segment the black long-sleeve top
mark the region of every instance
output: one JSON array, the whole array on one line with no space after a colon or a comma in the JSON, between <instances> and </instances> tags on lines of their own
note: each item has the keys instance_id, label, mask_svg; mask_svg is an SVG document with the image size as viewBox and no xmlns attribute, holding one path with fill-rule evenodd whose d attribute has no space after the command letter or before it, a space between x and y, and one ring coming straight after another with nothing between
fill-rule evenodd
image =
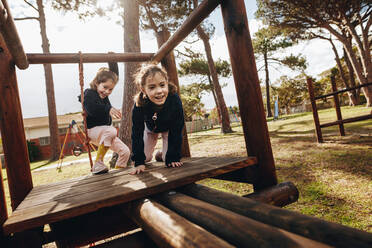
<instances>
[{"instance_id":1,"label":"black long-sleeve top","mask_svg":"<svg viewBox=\"0 0 372 248\"><path fill-rule=\"evenodd\" d=\"M132 159L135 163L135 166L141 165L145 163L144 144L143 136L144 134L145 124L150 131L158 133L169 131L168 136L168 149L165 158L165 164L167 165L173 162L179 162L181 157L182 131L184 124L184 115L181 100L177 94L168 95L168 96L161 110L156 111L157 108L154 103L148 100L143 106L139 107L134 104L132 115ZM154 113L157 113L157 119L153 120Z\"/></svg>"},{"instance_id":2,"label":"black long-sleeve top","mask_svg":"<svg viewBox=\"0 0 372 248\"><path fill-rule=\"evenodd\" d=\"M97 91L92 89L86 89L84 92L84 107L87 114L86 120L87 122L87 127L88 129L92 128L96 126L109 125L111 125L112 121L112 119L109 113L109 112L111 108L112 107L108 97L103 98L105 99L100 98L100 97Z\"/></svg>"}]
</instances>

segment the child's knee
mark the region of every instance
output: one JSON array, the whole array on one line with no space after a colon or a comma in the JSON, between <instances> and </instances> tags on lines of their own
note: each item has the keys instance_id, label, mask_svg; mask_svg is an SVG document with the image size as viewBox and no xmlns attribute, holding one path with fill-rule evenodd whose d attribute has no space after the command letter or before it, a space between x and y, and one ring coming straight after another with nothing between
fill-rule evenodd
<instances>
[{"instance_id":1,"label":"child's knee","mask_svg":"<svg viewBox=\"0 0 372 248\"><path fill-rule=\"evenodd\" d=\"M115 128L111 126L109 127L105 130L105 135L110 137L115 138L117 136L117 132L116 128Z\"/></svg>"}]
</instances>

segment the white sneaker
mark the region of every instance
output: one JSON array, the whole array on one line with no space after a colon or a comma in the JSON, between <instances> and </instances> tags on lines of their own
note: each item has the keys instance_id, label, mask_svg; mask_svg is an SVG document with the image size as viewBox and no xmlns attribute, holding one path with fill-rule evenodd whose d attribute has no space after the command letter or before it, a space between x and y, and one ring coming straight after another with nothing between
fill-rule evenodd
<instances>
[{"instance_id":1,"label":"white sneaker","mask_svg":"<svg viewBox=\"0 0 372 248\"><path fill-rule=\"evenodd\" d=\"M92 169L92 173L95 174L99 174L104 173L108 171L108 167L101 161L96 161L93 166Z\"/></svg>"}]
</instances>

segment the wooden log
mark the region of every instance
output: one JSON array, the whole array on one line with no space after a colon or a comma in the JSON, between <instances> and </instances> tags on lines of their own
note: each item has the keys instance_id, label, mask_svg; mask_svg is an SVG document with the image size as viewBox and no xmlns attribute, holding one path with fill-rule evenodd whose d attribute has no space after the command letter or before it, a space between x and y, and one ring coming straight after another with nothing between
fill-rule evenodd
<instances>
[{"instance_id":1,"label":"wooden log","mask_svg":"<svg viewBox=\"0 0 372 248\"><path fill-rule=\"evenodd\" d=\"M342 121L342 117L338 95L334 95L333 94L335 107L337 118L338 121ZM332 88L333 92L337 91L337 88L335 80L335 76L331 76L331 80ZM344 127L342 122L338 123L339 127L340 136L345 136L345 132Z\"/></svg>"},{"instance_id":2,"label":"wooden log","mask_svg":"<svg viewBox=\"0 0 372 248\"><path fill-rule=\"evenodd\" d=\"M176 63L173 52L169 52L161 61L162 66L165 68L168 74L169 81L174 83L177 87L178 94L180 95L180 87L179 83L177 70ZM182 157L191 157L186 128L185 124L182 134L183 136L181 152ZM159 47L160 47L169 39L170 35L169 31L168 30L164 30L157 33L157 42Z\"/></svg>"},{"instance_id":3,"label":"wooden log","mask_svg":"<svg viewBox=\"0 0 372 248\"><path fill-rule=\"evenodd\" d=\"M349 123L353 122L366 120L368 119L372 119L372 111L371 114L360 116L344 119L332 122L326 123L320 125L321 128L337 125L340 123Z\"/></svg>"},{"instance_id":4,"label":"wooden log","mask_svg":"<svg viewBox=\"0 0 372 248\"><path fill-rule=\"evenodd\" d=\"M328 246L303 237L259 222L252 219L217 206L205 202L173 191L174 192L159 194L155 199L159 200L161 204L171 209L182 216L220 237L237 247L272 247L279 248L284 247L288 248L293 247L330 247Z\"/></svg>"},{"instance_id":5,"label":"wooden log","mask_svg":"<svg viewBox=\"0 0 372 248\"><path fill-rule=\"evenodd\" d=\"M19 69L24 69L28 68L29 64L28 65L27 57L25 53L12 17L9 6L6 0L0 0L0 32L3 37L5 43L8 48L12 58ZM1 46L5 46L2 43Z\"/></svg>"},{"instance_id":6,"label":"wooden log","mask_svg":"<svg viewBox=\"0 0 372 248\"><path fill-rule=\"evenodd\" d=\"M170 37L166 43L162 45L160 49L157 51L152 59L156 63L158 63L172 50L200 24L219 4L221 0L204 0L190 15L176 32Z\"/></svg>"},{"instance_id":7,"label":"wooden log","mask_svg":"<svg viewBox=\"0 0 372 248\"><path fill-rule=\"evenodd\" d=\"M181 189L183 192L195 198L205 201L209 203L232 211L239 214L256 220L263 223L283 229L296 234L304 236L310 239L331 245L331 246L348 248L353 247L363 248L372 247L372 234L338 224L329 222L316 218L308 216L292 211L261 203L253 200L216 190L197 184L191 184ZM182 207L186 209L187 205Z\"/></svg>"},{"instance_id":8,"label":"wooden log","mask_svg":"<svg viewBox=\"0 0 372 248\"><path fill-rule=\"evenodd\" d=\"M136 53L132 52L133 53L82 53L83 63L91 63L112 62L140 62L149 61L152 57L154 53ZM52 63L50 64L67 63L79 63L80 58L78 53L52 53L48 54L32 53L28 53L27 57L30 64L47 64Z\"/></svg>"},{"instance_id":9,"label":"wooden log","mask_svg":"<svg viewBox=\"0 0 372 248\"><path fill-rule=\"evenodd\" d=\"M308 90L312 107L312 110L315 127L316 134L318 143L323 143L323 141L320 123L316 104L314 94L314 90L312 80L311 78L307 78L307 82Z\"/></svg>"},{"instance_id":10,"label":"wooden log","mask_svg":"<svg viewBox=\"0 0 372 248\"><path fill-rule=\"evenodd\" d=\"M134 233L126 235L126 236L116 239L94 246L92 247L97 248L121 248L125 247L136 248L147 248L149 247L154 248L158 247L156 245L148 236L144 231L138 231Z\"/></svg>"},{"instance_id":11,"label":"wooden log","mask_svg":"<svg viewBox=\"0 0 372 248\"><path fill-rule=\"evenodd\" d=\"M238 100L247 152L251 156L257 157L259 164L257 174L254 179L253 185L255 190L259 190L277 184L277 180L274 160L272 152L261 92L251 39L249 31L244 0L238 0L234 1L221 1L221 7L225 32L230 56L231 64Z\"/></svg>"},{"instance_id":12,"label":"wooden log","mask_svg":"<svg viewBox=\"0 0 372 248\"><path fill-rule=\"evenodd\" d=\"M291 182L284 182L277 185L249 194L242 196L256 201L257 201L275 206L283 207L284 206L288 205L297 201L299 196L299 193L297 187Z\"/></svg>"},{"instance_id":13,"label":"wooden log","mask_svg":"<svg viewBox=\"0 0 372 248\"><path fill-rule=\"evenodd\" d=\"M371 86L372 84L372 82L364 84L363 84L353 87L349 88L336 91L334 91L334 92L319 96L316 96L315 99L316 100L329 97L330 96L336 95L342 93L350 91L357 89L359 89L363 87Z\"/></svg>"},{"instance_id":14,"label":"wooden log","mask_svg":"<svg viewBox=\"0 0 372 248\"><path fill-rule=\"evenodd\" d=\"M135 221L151 238L159 247L187 248L188 247L233 247L225 241L219 238L200 227L194 224L182 217L178 215L156 202L150 199L144 199L136 201L130 203L123 209L127 215Z\"/></svg>"},{"instance_id":15,"label":"wooden log","mask_svg":"<svg viewBox=\"0 0 372 248\"><path fill-rule=\"evenodd\" d=\"M56 241L58 247L74 247L88 245L97 241L101 240L123 233L137 229L139 227L122 212L122 208L119 206L114 206L116 207L104 208L95 212L58 222L52 223L50 225L52 231L46 235L45 243Z\"/></svg>"},{"instance_id":16,"label":"wooden log","mask_svg":"<svg viewBox=\"0 0 372 248\"><path fill-rule=\"evenodd\" d=\"M14 65L9 51L2 36L0 35L0 103L0 127L2 138L3 147L6 164L6 169L12 208L13 210L17 207L27 194L33 187L29 160L24 128L20 101L18 88Z\"/></svg>"},{"instance_id":17,"label":"wooden log","mask_svg":"<svg viewBox=\"0 0 372 248\"><path fill-rule=\"evenodd\" d=\"M223 174L213 177L214 179L218 179L223 180L236 182L243 183L248 183L253 184L257 179L258 169L258 165L256 165L249 167L240 169L238 170Z\"/></svg>"}]
</instances>

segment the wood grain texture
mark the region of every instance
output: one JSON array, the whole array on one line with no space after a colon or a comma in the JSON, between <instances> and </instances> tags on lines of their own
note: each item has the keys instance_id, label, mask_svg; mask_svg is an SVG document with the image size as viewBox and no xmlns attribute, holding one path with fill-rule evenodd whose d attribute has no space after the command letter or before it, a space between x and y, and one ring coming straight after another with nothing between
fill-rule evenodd
<instances>
[{"instance_id":1,"label":"wood grain texture","mask_svg":"<svg viewBox=\"0 0 372 248\"><path fill-rule=\"evenodd\" d=\"M237 94L247 153L248 155L257 157L259 163L254 180L253 184L255 191L278 184L275 169L275 165L267 125L260 86L249 29L244 0L236 0L234 1L221 1L221 8L229 53L235 86Z\"/></svg>"},{"instance_id":2,"label":"wood grain texture","mask_svg":"<svg viewBox=\"0 0 372 248\"><path fill-rule=\"evenodd\" d=\"M263 248L267 247L274 248L308 247L314 248L331 247L323 244L266 224L257 221L247 217L195 198L176 192L162 193L155 197L160 203L169 208L190 221L200 226L219 237L237 247L250 247L254 248L259 247Z\"/></svg>"},{"instance_id":3,"label":"wood grain texture","mask_svg":"<svg viewBox=\"0 0 372 248\"><path fill-rule=\"evenodd\" d=\"M17 81L15 71L15 67L8 49L7 48L3 38L0 34L0 108L0 127L2 139L9 189L11 200L11 205L13 210L17 207L24 198L33 187L29 160L24 128L21 106Z\"/></svg>"},{"instance_id":4,"label":"wood grain texture","mask_svg":"<svg viewBox=\"0 0 372 248\"><path fill-rule=\"evenodd\" d=\"M9 234L15 232L70 218L98 210L100 208L112 206L138 199L157 193L172 189L181 186L206 178L232 171L241 168L255 164L257 161L255 157L241 158L208 157L206 158L189 158L184 160L184 166L177 168L167 168L163 166L155 166L154 169L138 175L129 175L127 169L113 175L109 174L90 176L77 180L67 181L64 185L63 183L55 184L50 187L44 185L45 193L41 192L35 186L36 195L32 191L3 225L4 232Z\"/></svg>"},{"instance_id":5,"label":"wood grain texture","mask_svg":"<svg viewBox=\"0 0 372 248\"><path fill-rule=\"evenodd\" d=\"M151 238L159 247L185 248L202 247L208 248L221 247L234 247L220 238L210 233L204 229L170 210L153 200L149 199L140 199L142 200L135 201L128 204L128 207L125 211Z\"/></svg>"},{"instance_id":6,"label":"wood grain texture","mask_svg":"<svg viewBox=\"0 0 372 248\"><path fill-rule=\"evenodd\" d=\"M293 233L336 247L341 247L345 248L352 247L359 247L363 248L372 247L372 234L367 232L323 220L285 209L280 208L228 193L223 192L200 185L196 184L191 184L184 187L183 192L192 197L229 210L268 225L280 228Z\"/></svg>"}]
</instances>

